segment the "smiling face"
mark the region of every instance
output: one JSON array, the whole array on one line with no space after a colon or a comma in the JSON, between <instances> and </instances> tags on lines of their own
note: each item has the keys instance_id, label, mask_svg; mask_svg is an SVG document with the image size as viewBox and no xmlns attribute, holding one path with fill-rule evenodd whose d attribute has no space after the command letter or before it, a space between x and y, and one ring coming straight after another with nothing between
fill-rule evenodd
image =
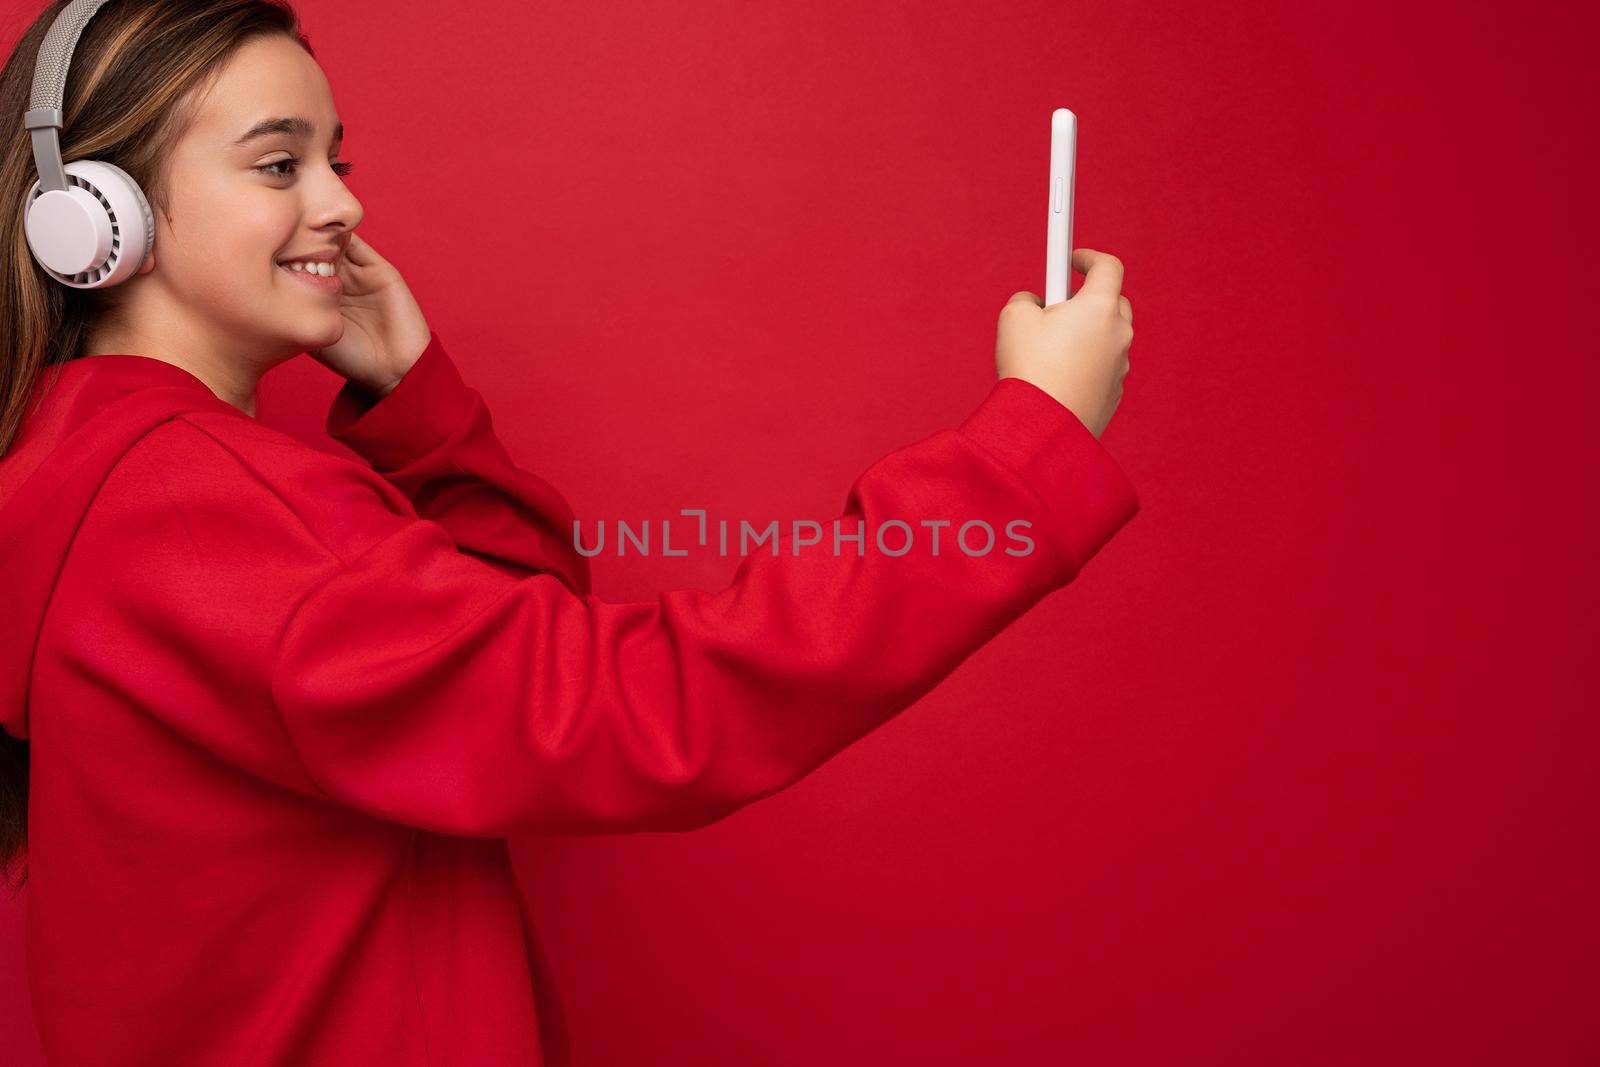
<instances>
[{"instance_id":1,"label":"smiling face","mask_svg":"<svg viewBox=\"0 0 1600 1067\"><path fill-rule=\"evenodd\" d=\"M144 337L159 333L172 349L207 349L212 357L268 362L337 342L344 330L337 279L292 271L279 264L294 259L329 259L340 254L365 213L342 179L349 166L338 159L343 135L328 81L316 61L293 39L277 35L250 40L237 50L196 104L192 122L175 144L166 171L170 216L157 209L154 248L140 274L154 273L158 299L135 316Z\"/></svg>"}]
</instances>

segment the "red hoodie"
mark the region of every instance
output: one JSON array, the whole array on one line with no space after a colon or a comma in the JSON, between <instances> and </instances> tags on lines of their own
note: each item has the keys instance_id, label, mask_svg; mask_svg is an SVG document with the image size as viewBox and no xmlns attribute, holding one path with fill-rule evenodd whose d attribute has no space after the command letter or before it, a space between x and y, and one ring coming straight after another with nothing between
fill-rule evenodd
<instances>
[{"instance_id":1,"label":"red hoodie","mask_svg":"<svg viewBox=\"0 0 1600 1067\"><path fill-rule=\"evenodd\" d=\"M573 513L554 487L515 465L436 335L416 364L381 401L348 383L333 400L326 429L368 462L323 452L244 415L183 369L142 355L94 355L48 370L0 475L0 725L31 744L26 962L40 1038L52 1063L99 1064L466 1065L569 1062L560 1002L510 866L507 836L693 830L791 784L919 699L1000 630L1065 583L1139 509L1134 489L1105 450L1066 407L1024 380L1002 378L963 423L887 454L860 474L843 504L838 555L828 521L819 545L755 549L724 591L671 590L650 601L612 604L591 595L588 561L573 548ZM956 526L979 518L995 532L992 550L972 556L955 545ZM952 520L935 552L925 520ZM1034 548L1005 534L1013 519Z\"/></svg>"}]
</instances>

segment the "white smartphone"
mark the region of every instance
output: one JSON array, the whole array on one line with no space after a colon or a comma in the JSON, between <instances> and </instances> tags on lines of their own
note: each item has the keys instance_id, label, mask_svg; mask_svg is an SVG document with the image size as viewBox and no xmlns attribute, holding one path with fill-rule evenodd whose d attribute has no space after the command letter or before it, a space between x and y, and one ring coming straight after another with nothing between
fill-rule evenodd
<instances>
[{"instance_id":1,"label":"white smartphone","mask_svg":"<svg viewBox=\"0 0 1600 1067\"><path fill-rule=\"evenodd\" d=\"M1058 108L1052 111L1051 122L1049 200L1047 212L1047 267L1044 300L1045 307L1071 298L1071 265L1073 197L1077 122L1075 114L1066 108Z\"/></svg>"}]
</instances>

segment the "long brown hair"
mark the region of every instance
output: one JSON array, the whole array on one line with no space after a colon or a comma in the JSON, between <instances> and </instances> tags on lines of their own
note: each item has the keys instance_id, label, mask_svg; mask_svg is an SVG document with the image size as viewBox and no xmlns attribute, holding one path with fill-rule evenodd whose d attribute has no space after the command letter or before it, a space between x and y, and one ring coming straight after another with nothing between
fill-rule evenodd
<instances>
[{"instance_id":1,"label":"long brown hair","mask_svg":"<svg viewBox=\"0 0 1600 1067\"><path fill-rule=\"evenodd\" d=\"M88 22L74 50L63 100L63 126L59 132L63 162L96 158L117 165L139 183L154 211L169 211L165 165L170 149L192 122L195 102L236 49L252 38L284 33L312 53L290 0L109 0ZM25 31L0 73L0 115L15 125L10 138L0 146L0 203L13 205L0 231L0 458L11 448L37 380L46 368L80 356L91 326L102 316L118 313L119 289L78 290L57 283L36 263L25 241L23 201L37 176L30 137L20 121L29 104L37 55L43 39L68 0L54 0ZM14 890L26 883L29 745L0 729L0 871L9 883L11 868L24 859Z\"/></svg>"}]
</instances>

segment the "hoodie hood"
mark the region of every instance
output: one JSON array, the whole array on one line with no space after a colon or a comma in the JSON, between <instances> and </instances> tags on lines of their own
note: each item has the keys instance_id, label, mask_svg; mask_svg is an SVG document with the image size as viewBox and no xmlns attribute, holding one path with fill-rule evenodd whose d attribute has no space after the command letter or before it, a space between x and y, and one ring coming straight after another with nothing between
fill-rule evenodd
<instances>
[{"instance_id":1,"label":"hoodie hood","mask_svg":"<svg viewBox=\"0 0 1600 1067\"><path fill-rule=\"evenodd\" d=\"M45 367L34 387L19 432L0 462L0 589L5 603L0 613L0 726L18 740L29 737L27 700L34 653L45 612L64 559L82 519L108 473L132 445L153 428L187 411L221 410L248 417L213 394L201 379L181 368L153 357L106 353Z\"/></svg>"}]
</instances>

